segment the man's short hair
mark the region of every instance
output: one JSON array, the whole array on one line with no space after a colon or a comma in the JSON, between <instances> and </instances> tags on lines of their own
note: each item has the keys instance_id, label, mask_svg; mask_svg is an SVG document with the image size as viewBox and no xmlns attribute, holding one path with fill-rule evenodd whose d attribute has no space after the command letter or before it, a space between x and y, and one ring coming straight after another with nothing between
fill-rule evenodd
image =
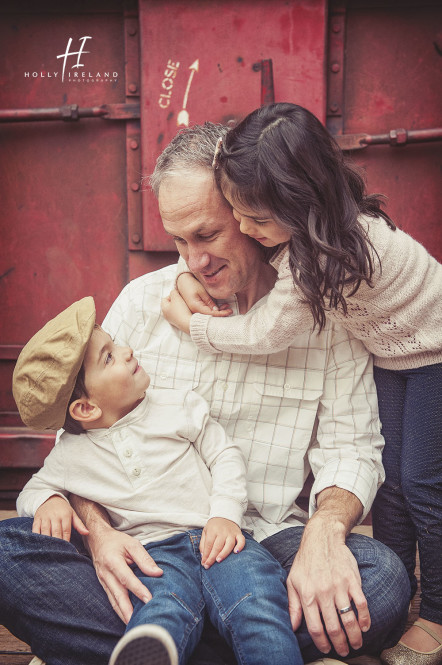
<instances>
[{"instance_id":1,"label":"man's short hair","mask_svg":"<svg viewBox=\"0 0 442 665\"><path fill-rule=\"evenodd\" d=\"M148 179L151 187L157 198L161 183L164 178L185 171L201 168L211 169L216 145L219 137L224 137L228 130L226 126L205 121L204 125L194 125L180 131L171 141L158 158L152 175Z\"/></svg>"}]
</instances>

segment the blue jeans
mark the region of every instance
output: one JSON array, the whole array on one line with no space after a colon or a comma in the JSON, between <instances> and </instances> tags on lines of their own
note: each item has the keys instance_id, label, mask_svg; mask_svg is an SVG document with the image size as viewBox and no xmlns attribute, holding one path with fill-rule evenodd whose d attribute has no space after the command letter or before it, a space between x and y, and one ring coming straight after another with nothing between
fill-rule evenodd
<instances>
[{"instance_id":1,"label":"blue jeans","mask_svg":"<svg viewBox=\"0 0 442 665\"><path fill-rule=\"evenodd\" d=\"M201 567L198 549L200 530L148 546L149 550L164 571L162 578L144 578L155 598L145 605L133 598L135 609L129 627L146 622L158 623L168 629L176 640L181 664L185 661L200 638L205 612L232 647L238 662L251 664L286 663L297 665L303 662L289 620L284 571L267 551L248 536L245 549L238 554L232 554L220 564L214 564L207 572ZM15 635L30 645L33 652L50 665L107 665L112 650L126 628L112 609L95 573L91 560L84 552L81 540L74 531L71 543L31 532L33 519L29 518L15 518L0 523L0 622Z\"/></svg>"},{"instance_id":2,"label":"blue jeans","mask_svg":"<svg viewBox=\"0 0 442 665\"><path fill-rule=\"evenodd\" d=\"M197 529L145 547L164 572L163 576L158 578L147 577L136 567L135 572L152 593L153 599L146 604L132 595L134 612L126 629L148 623L155 623L167 629L174 639L178 650L180 665L186 663L200 640L206 611L212 623L233 649L238 663L246 665L280 665L284 663L292 665L303 665L302 657L290 623L287 595L285 585L286 575L284 570L270 554L246 533L246 546L239 554L231 554L223 561L206 570L202 567L199 549L201 529Z\"/></svg>"},{"instance_id":3,"label":"blue jeans","mask_svg":"<svg viewBox=\"0 0 442 665\"><path fill-rule=\"evenodd\" d=\"M411 583L412 596L417 586L415 574L416 556L416 542L419 550L421 577L421 596L420 617L442 624L442 379L442 363L410 370L391 371L375 367L374 372L378 395L380 416L385 444L383 459L387 479L378 493L373 506L373 524L375 537L395 551L404 563Z\"/></svg>"}]
</instances>

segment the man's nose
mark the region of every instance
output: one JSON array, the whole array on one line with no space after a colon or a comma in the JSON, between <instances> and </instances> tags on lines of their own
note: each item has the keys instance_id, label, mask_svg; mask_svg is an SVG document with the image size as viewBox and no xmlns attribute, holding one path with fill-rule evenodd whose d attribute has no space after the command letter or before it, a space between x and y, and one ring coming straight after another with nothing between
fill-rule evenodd
<instances>
[{"instance_id":1,"label":"man's nose","mask_svg":"<svg viewBox=\"0 0 442 665\"><path fill-rule=\"evenodd\" d=\"M210 261L210 254L197 248L190 248L189 246L188 251L187 263L189 268L193 272L198 272L205 268L209 265Z\"/></svg>"}]
</instances>

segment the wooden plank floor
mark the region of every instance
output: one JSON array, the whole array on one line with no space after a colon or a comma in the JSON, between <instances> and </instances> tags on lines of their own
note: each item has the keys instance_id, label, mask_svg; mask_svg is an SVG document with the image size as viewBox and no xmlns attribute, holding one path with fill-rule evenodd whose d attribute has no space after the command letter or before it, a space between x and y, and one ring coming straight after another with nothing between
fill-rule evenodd
<instances>
[{"instance_id":1,"label":"wooden plank floor","mask_svg":"<svg viewBox=\"0 0 442 665\"><path fill-rule=\"evenodd\" d=\"M0 626L0 665L28 665L32 658L32 654L28 645L20 641L13 636L2 626ZM420 591L418 588L418 592L413 600L408 621L409 626L418 616ZM363 657L357 659L358 665L380 665L380 661L376 659ZM361 526L354 528L356 532L371 536L371 526ZM0 511L0 520L15 516L15 511Z\"/></svg>"}]
</instances>

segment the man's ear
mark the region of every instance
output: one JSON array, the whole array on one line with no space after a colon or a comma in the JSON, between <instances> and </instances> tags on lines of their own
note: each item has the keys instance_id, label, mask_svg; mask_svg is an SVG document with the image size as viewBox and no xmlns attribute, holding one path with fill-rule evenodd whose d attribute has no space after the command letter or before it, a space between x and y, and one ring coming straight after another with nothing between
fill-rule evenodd
<instances>
[{"instance_id":1,"label":"man's ear","mask_svg":"<svg viewBox=\"0 0 442 665\"><path fill-rule=\"evenodd\" d=\"M83 423L91 423L99 419L102 415L102 411L100 407L84 397L82 397L71 403L69 407L69 413L73 419Z\"/></svg>"}]
</instances>

